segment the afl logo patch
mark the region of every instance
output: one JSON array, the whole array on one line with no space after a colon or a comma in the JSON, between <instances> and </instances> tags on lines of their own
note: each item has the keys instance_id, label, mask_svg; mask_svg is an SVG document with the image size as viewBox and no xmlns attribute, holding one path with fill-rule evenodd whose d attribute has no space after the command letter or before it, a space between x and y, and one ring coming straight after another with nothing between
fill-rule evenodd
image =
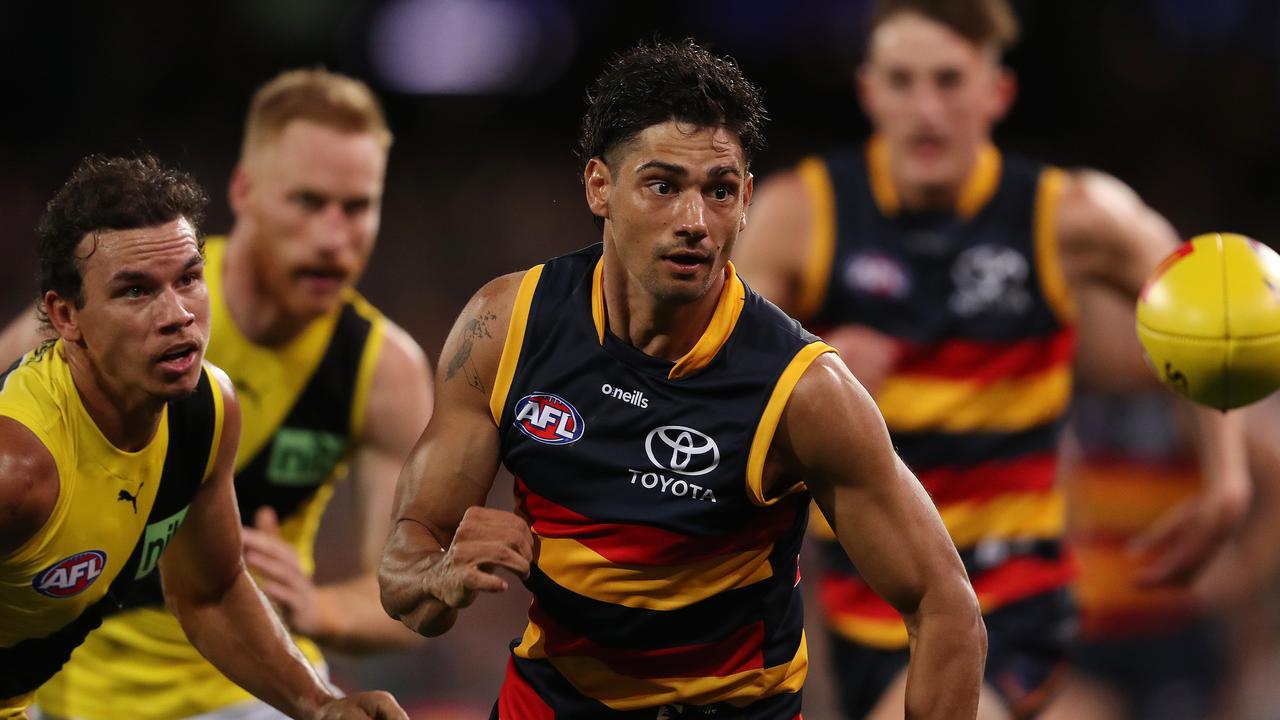
<instances>
[{"instance_id":1,"label":"afl logo patch","mask_svg":"<svg viewBox=\"0 0 1280 720\"><path fill-rule=\"evenodd\" d=\"M58 561L37 575L32 582L33 588L43 595L55 598L64 598L76 595L88 588L102 574L106 561L106 553L99 550L91 550L78 553Z\"/></svg>"},{"instance_id":2,"label":"afl logo patch","mask_svg":"<svg viewBox=\"0 0 1280 720\"><path fill-rule=\"evenodd\" d=\"M576 441L582 437L585 427L582 416L571 404L558 396L546 393L534 393L521 398L515 405L515 424L523 433L540 442L553 445L568 444Z\"/></svg>"}]
</instances>

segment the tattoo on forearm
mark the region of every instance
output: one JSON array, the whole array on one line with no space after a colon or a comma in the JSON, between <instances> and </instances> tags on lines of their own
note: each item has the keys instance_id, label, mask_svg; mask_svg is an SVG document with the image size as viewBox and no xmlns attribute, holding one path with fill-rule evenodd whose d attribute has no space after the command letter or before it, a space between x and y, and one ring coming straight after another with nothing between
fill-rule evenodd
<instances>
[{"instance_id":1,"label":"tattoo on forearm","mask_svg":"<svg viewBox=\"0 0 1280 720\"><path fill-rule=\"evenodd\" d=\"M481 392L486 392L477 368L471 357L474 341L478 339L492 339L492 335L486 324L497 319L495 314L485 313L469 321L463 331L461 344L457 352L448 363L446 374L446 381L452 380L461 370L465 376L469 385Z\"/></svg>"}]
</instances>

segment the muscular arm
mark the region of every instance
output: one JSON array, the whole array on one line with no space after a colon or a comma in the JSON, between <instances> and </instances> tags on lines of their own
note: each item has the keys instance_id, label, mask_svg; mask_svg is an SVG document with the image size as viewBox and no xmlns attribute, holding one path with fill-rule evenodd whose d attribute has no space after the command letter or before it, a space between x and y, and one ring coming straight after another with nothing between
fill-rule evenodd
<instances>
[{"instance_id":1,"label":"muscular arm","mask_svg":"<svg viewBox=\"0 0 1280 720\"><path fill-rule=\"evenodd\" d=\"M906 695L906 718L972 718L976 714L986 650L986 636L977 601L957 552L937 512L921 485L893 451L885 425L871 398L835 356L828 354L817 359L800 380L783 414L765 474L774 488L786 477L802 477L841 544L870 586L901 613L909 630L911 654Z\"/></svg>"},{"instance_id":2,"label":"muscular arm","mask_svg":"<svg viewBox=\"0 0 1280 720\"><path fill-rule=\"evenodd\" d=\"M426 358L419 347L401 328L388 324L386 337L381 346L364 409L364 421L354 458L353 487L354 541L359 550L361 572L355 577L317 587L303 568L296 548L280 537L276 515L268 508L259 509L252 528L244 529L245 557L263 590L276 605L290 628L330 648L350 653L409 647L417 643L419 637L388 616L380 605L376 575L377 562L387 538L395 483L406 458L431 414L431 385Z\"/></svg>"},{"instance_id":3,"label":"muscular arm","mask_svg":"<svg viewBox=\"0 0 1280 720\"><path fill-rule=\"evenodd\" d=\"M384 551L378 576L383 606L389 614L421 634L432 636L445 632L455 623L457 610L471 603L477 591L500 592L508 586L495 572L499 567L525 577L532 555L532 541L527 524L510 513L482 508L499 465L500 438L488 405L521 273L497 279L478 292L464 309L446 341L437 372L437 407L401 474L396 494L392 530Z\"/></svg>"},{"instance_id":4,"label":"muscular arm","mask_svg":"<svg viewBox=\"0 0 1280 720\"><path fill-rule=\"evenodd\" d=\"M798 174L793 171L775 174L762 184L755 195L749 212L747 225L739 236L732 259L739 274L756 291L794 317L800 310L799 303L810 242L811 209L808 195Z\"/></svg>"},{"instance_id":5,"label":"muscular arm","mask_svg":"<svg viewBox=\"0 0 1280 720\"><path fill-rule=\"evenodd\" d=\"M1177 246L1178 239L1173 227L1119 180L1097 171L1081 171L1068 176L1058 214L1057 227L1063 270L1073 289L1092 282L1109 288L1132 304L1155 266ZM1188 581L1206 563L1244 511L1250 494L1243 429L1238 412L1223 414L1196 405L1196 438L1206 483L1202 493L1156 524L1143 538L1136 549L1152 556L1138 581L1146 585ZM1123 331L1133 333L1132 323Z\"/></svg>"},{"instance_id":6,"label":"muscular arm","mask_svg":"<svg viewBox=\"0 0 1280 720\"><path fill-rule=\"evenodd\" d=\"M59 491L59 480L54 459L41 442L24 426L11 418L0 416L0 560L10 555L32 539L47 522L55 506Z\"/></svg>"},{"instance_id":7,"label":"muscular arm","mask_svg":"<svg viewBox=\"0 0 1280 720\"><path fill-rule=\"evenodd\" d=\"M214 373L225 399L223 433L213 474L196 493L183 523L159 561L166 602L197 649L234 682L292 717L318 718L333 717L405 717L386 694L364 694L339 701L306 661L248 574L241 558L240 522L234 496L232 474L240 427L239 408L228 378L219 371Z\"/></svg>"}]
</instances>

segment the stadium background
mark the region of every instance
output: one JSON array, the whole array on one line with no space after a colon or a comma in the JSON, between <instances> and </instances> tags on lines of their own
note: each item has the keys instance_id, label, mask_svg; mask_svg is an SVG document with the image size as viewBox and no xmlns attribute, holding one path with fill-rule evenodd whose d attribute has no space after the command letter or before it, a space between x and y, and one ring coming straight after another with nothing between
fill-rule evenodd
<instances>
[{"instance_id":1,"label":"stadium background","mask_svg":"<svg viewBox=\"0 0 1280 720\"><path fill-rule=\"evenodd\" d=\"M195 173L213 197L208 231L223 232L230 224L224 189L237 155L242 119L252 90L280 69L318 64L366 79L382 96L396 140L391 154L381 237L361 290L417 338L435 361L446 330L470 293L487 279L599 239L584 205L573 149L586 86L608 56L645 38L693 36L738 59L748 76L764 87L771 116L770 147L755 163L758 177L795 160L801 153L865 135L851 83L867 3L822 0L616 3L581 0L298 0L171 3L9 3L0 14L0 252L0 313L8 318L36 297L34 227L43 204L82 154L150 151ZM1122 177L1188 236L1211 229L1236 230L1274 244L1280 235L1275 166L1280 154L1280 4L1262 0L1114 0L1068 3L1020 2L1023 39L1007 59L1020 79L1019 101L996 135L1000 145L1064 165L1096 166ZM527 598L519 592L479 600L447 637L430 641L410 656L333 661L335 676L346 685L369 684L395 690L407 705L437 709L429 717L481 717L491 702L505 663L506 642L519 633ZM331 540L343 532L341 513L330 513L318 552L322 576L338 576L350 567L349 545ZM833 718L826 675L819 664L812 673L806 715ZM509 481L498 480L496 501L508 503ZM820 633L810 632L813 658L822 656Z\"/></svg>"}]
</instances>

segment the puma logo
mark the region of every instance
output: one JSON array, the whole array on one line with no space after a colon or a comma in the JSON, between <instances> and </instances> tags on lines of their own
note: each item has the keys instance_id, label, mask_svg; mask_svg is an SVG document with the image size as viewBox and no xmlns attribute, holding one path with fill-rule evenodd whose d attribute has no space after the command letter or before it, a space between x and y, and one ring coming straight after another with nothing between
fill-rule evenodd
<instances>
[{"instance_id":1,"label":"puma logo","mask_svg":"<svg viewBox=\"0 0 1280 720\"><path fill-rule=\"evenodd\" d=\"M145 483L140 483L138 489L132 494L126 490L122 489L118 491L117 501L127 501L131 503L134 513L137 514L137 495Z\"/></svg>"}]
</instances>

